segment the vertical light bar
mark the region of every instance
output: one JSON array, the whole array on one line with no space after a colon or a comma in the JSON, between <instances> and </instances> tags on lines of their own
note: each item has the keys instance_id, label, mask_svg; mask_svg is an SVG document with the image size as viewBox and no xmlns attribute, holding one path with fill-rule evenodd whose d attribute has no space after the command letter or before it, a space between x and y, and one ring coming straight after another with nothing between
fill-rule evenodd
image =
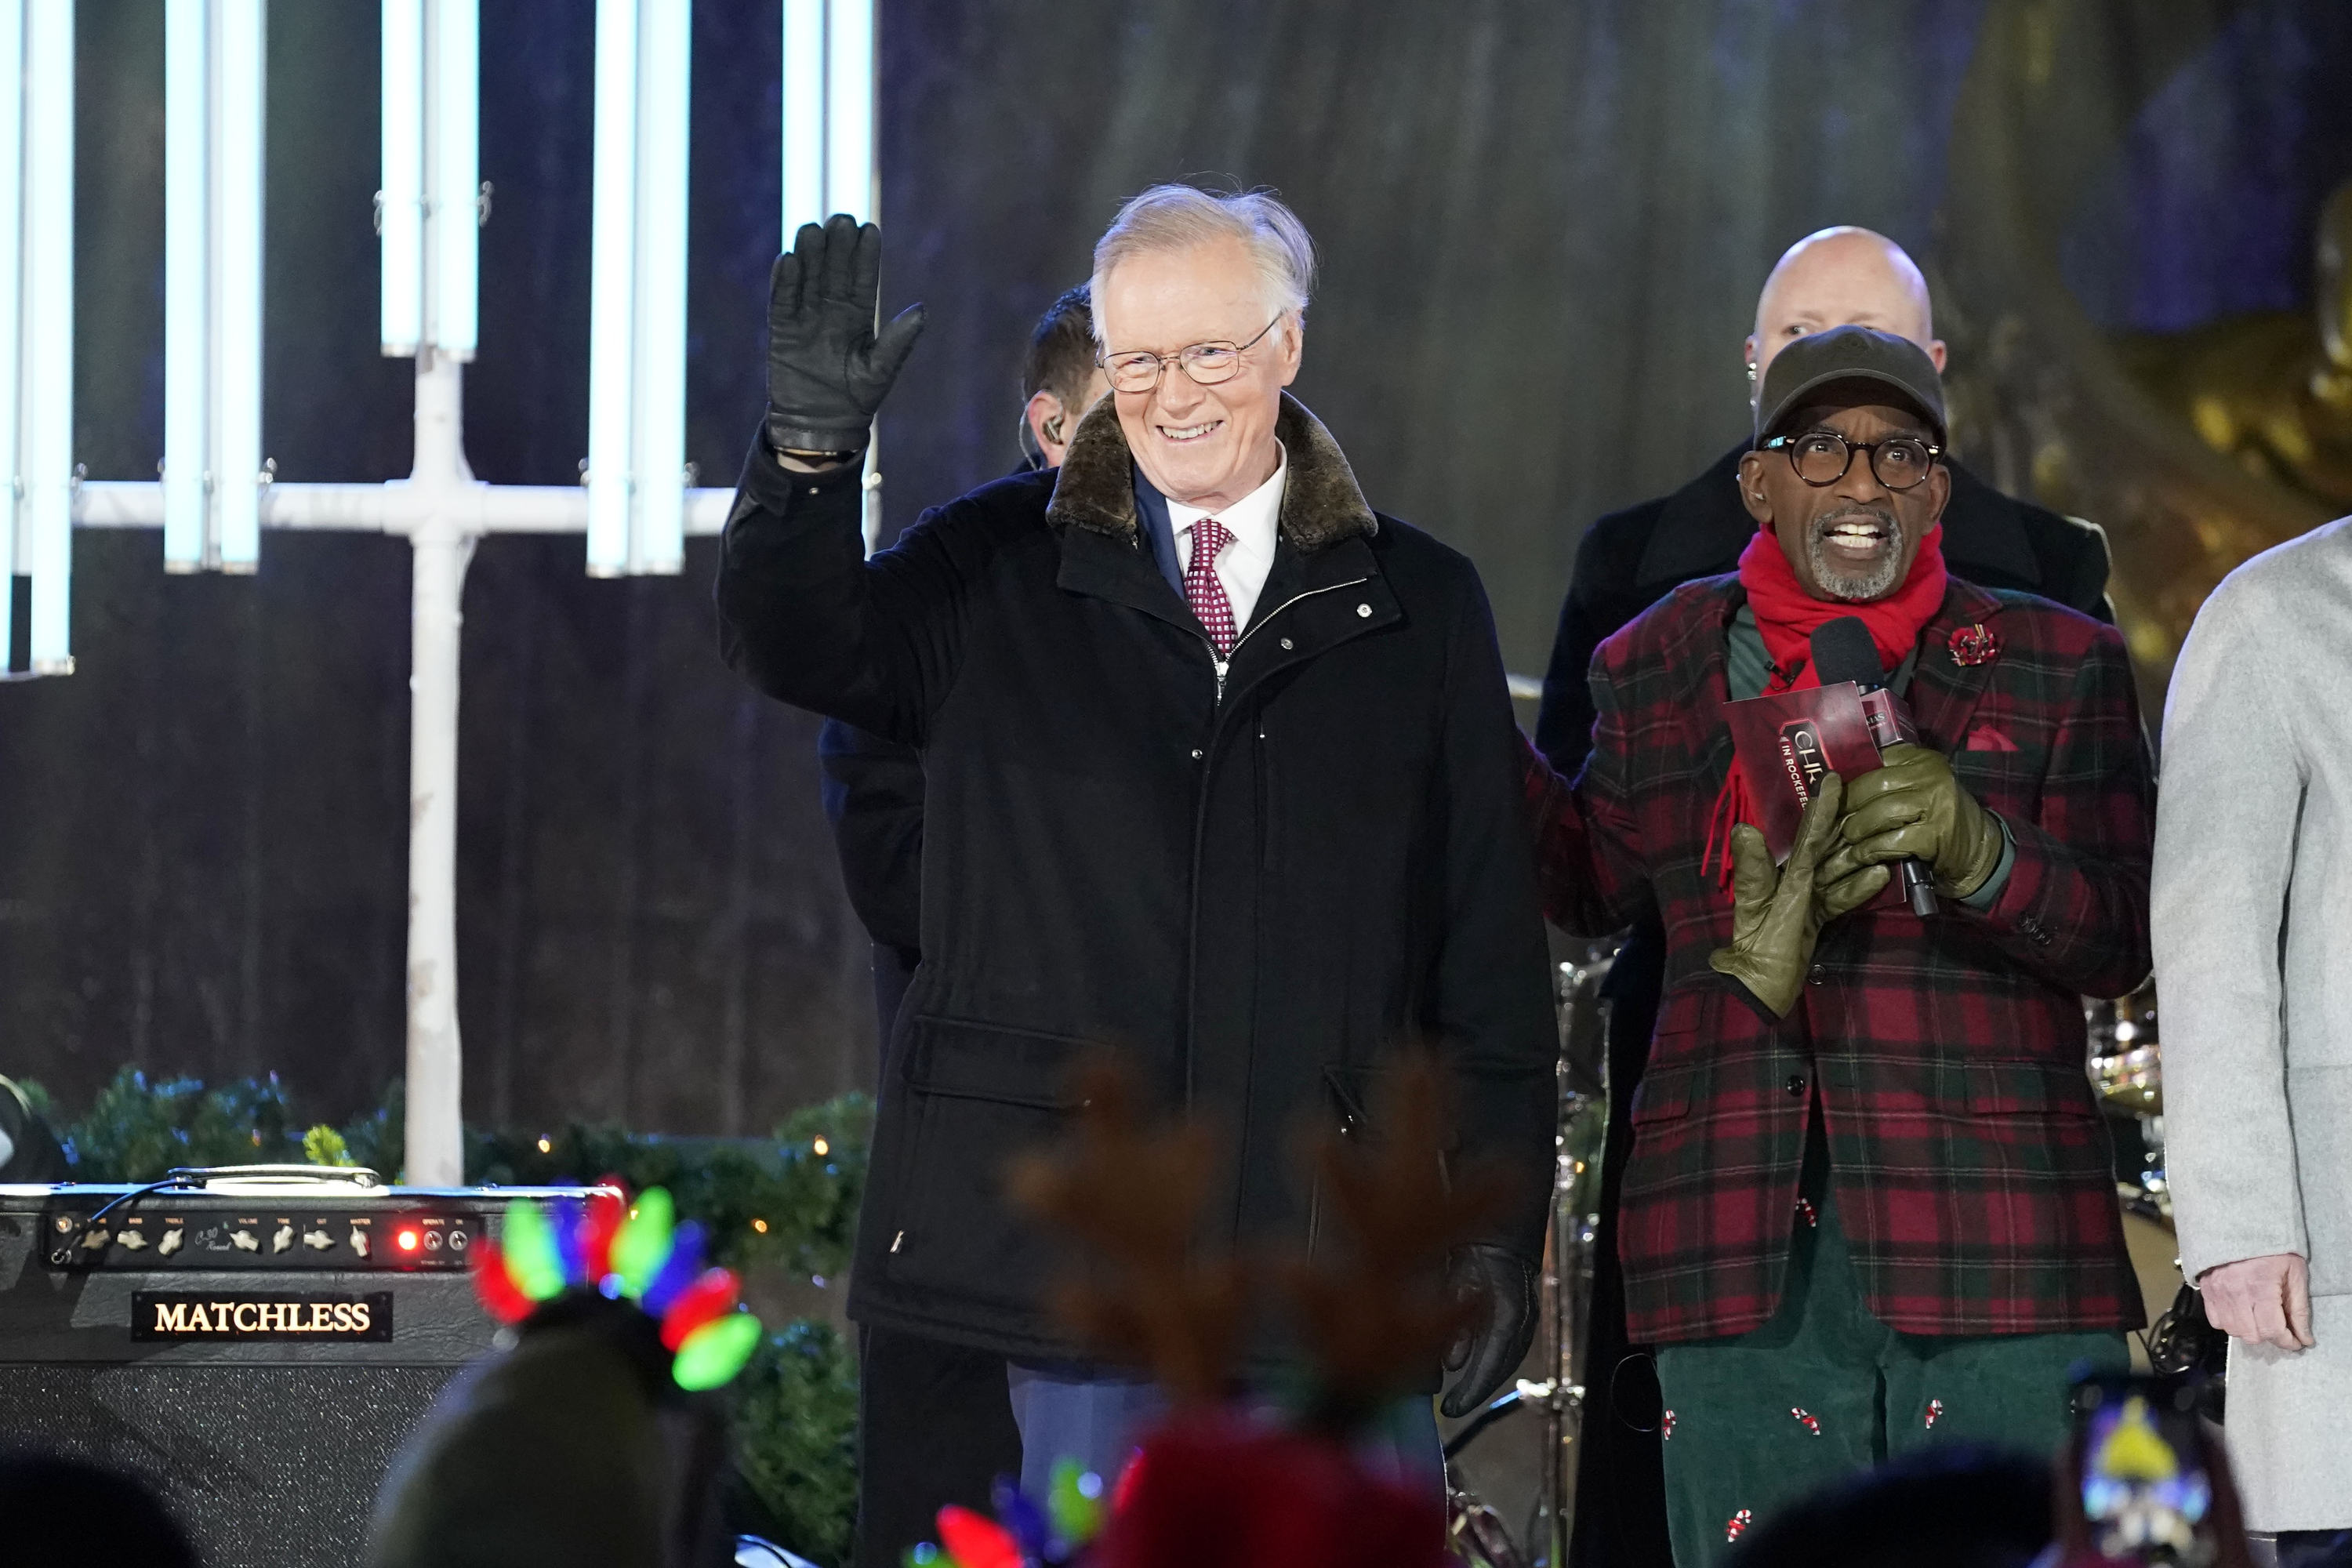
<instances>
[{"instance_id":1,"label":"vertical light bar","mask_svg":"<svg viewBox=\"0 0 2352 1568\"><path fill-rule=\"evenodd\" d=\"M629 552L635 261L636 122L639 20L638 0L597 0L593 142L588 450L585 480L588 493L587 563L591 576L619 575L626 570Z\"/></svg>"},{"instance_id":2,"label":"vertical light bar","mask_svg":"<svg viewBox=\"0 0 2352 1568\"><path fill-rule=\"evenodd\" d=\"M165 567L170 572L194 572L202 565L206 534L207 411L211 399L207 348L209 321L210 58L209 0L164 0L164 348L163 502Z\"/></svg>"},{"instance_id":3,"label":"vertical light bar","mask_svg":"<svg viewBox=\"0 0 2352 1568\"><path fill-rule=\"evenodd\" d=\"M23 316L19 287L22 223L23 115L25 0L0 0L0 672L6 668L14 645L14 575L17 569L17 508L14 483L18 474L20 391L17 371Z\"/></svg>"},{"instance_id":4,"label":"vertical light bar","mask_svg":"<svg viewBox=\"0 0 2352 1568\"><path fill-rule=\"evenodd\" d=\"M257 568L262 458L261 412L267 0L213 0L214 157L212 161L212 458L218 564L226 571L250 573Z\"/></svg>"},{"instance_id":5,"label":"vertical light bar","mask_svg":"<svg viewBox=\"0 0 2352 1568\"><path fill-rule=\"evenodd\" d=\"M636 528L627 563L631 571L673 574L682 571L691 0L643 0L639 68L634 437Z\"/></svg>"},{"instance_id":6,"label":"vertical light bar","mask_svg":"<svg viewBox=\"0 0 2352 1568\"><path fill-rule=\"evenodd\" d=\"M825 158L825 203L828 212L844 212L864 222L873 218L874 147L874 0L828 0Z\"/></svg>"},{"instance_id":7,"label":"vertical light bar","mask_svg":"<svg viewBox=\"0 0 2352 1568\"><path fill-rule=\"evenodd\" d=\"M38 0L27 7L24 69L25 97L21 384L23 437L18 472L24 487L23 523L32 584L29 642L30 668L34 674L70 673L71 506L73 485L73 343L74 104L76 6L73 0Z\"/></svg>"},{"instance_id":8,"label":"vertical light bar","mask_svg":"<svg viewBox=\"0 0 2352 1568\"><path fill-rule=\"evenodd\" d=\"M387 356L415 355L423 336L424 62L424 0L382 0L380 235L381 242L381 350Z\"/></svg>"},{"instance_id":9,"label":"vertical light bar","mask_svg":"<svg viewBox=\"0 0 2352 1568\"><path fill-rule=\"evenodd\" d=\"M825 0L782 0L782 249L791 250L799 226L825 218Z\"/></svg>"},{"instance_id":10,"label":"vertical light bar","mask_svg":"<svg viewBox=\"0 0 2352 1568\"><path fill-rule=\"evenodd\" d=\"M479 194L478 153L479 26L478 0L436 0L432 45L435 59L430 218L433 317L430 338L437 350L463 362L473 359L478 337Z\"/></svg>"}]
</instances>

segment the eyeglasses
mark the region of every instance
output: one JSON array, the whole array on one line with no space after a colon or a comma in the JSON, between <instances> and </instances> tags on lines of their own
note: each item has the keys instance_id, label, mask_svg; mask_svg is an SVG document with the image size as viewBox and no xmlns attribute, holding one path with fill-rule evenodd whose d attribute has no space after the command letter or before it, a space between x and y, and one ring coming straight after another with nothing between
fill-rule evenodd
<instances>
[{"instance_id":1,"label":"eyeglasses","mask_svg":"<svg viewBox=\"0 0 2352 1568\"><path fill-rule=\"evenodd\" d=\"M1852 442L1832 431L1817 430L1769 438L1763 445L1765 448L1783 451L1799 478L1811 487L1824 487L1836 482L1846 475L1856 450L1867 454L1871 470L1881 485L1891 491L1906 491L1923 481L1944 451L1941 447L1910 436L1893 437L1875 443Z\"/></svg>"},{"instance_id":2,"label":"eyeglasses","mask_svg":"<svg viewBox=\"0 0 2352 1568\"><path fill-rule=\"evenodd\" d=\"M1097 361L1113 390L1130 394L1150 392L1157 386L1166 364L1176 363L1197 384L1213 385L1230 380L1240 370L1243 353L1263 339L1281 319L1280 312L1245 344L1222 341L1196 343L1183 348L1171 357L1146 351L1134 351L1097 356Z\"/></svg>"}]
</instances>

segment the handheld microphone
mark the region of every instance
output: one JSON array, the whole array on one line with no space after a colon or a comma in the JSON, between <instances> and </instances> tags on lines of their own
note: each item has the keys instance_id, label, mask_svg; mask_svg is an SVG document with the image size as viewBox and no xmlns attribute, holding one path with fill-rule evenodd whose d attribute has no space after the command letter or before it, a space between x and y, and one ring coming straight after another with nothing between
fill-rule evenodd
<instances>
[{"instance_id":1,"label":"handheld microphone","mask_svg":"<svg viewBox=\"0 0 2352 1568\"><path fill-rule=\"evenodd\" d=\"M1817 628L1811 637L1811 658L1819 683L1825 686L1852 681L1865 697L1884 690L1885 676L1875 646L1865 624L1859 617L1850 616L1834 618ZM1909 907L1916 917L1927 920L1938 912L1939 903L1927 868L1916 858L1906 858L1895 865ZM1899 710L1899 700L1887 691L1883 700Z\"/></svg>"}]
</instances>

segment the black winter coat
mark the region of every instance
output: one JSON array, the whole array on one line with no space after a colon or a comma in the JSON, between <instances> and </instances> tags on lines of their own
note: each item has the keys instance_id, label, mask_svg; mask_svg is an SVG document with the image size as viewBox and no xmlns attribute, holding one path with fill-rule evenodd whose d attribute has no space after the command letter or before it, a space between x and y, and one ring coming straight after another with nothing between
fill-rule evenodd
<instances>
[{"instance_id":1,"label":"black winter coat","mask_svg":"<svg viewBox=\"0 0 2352 1568\"><path fill-rule=\"evenodd\" d=\"M723 540L717 595L726 658L764 692L924 750L921 963L889 1042L849 1309L862 1322L1040 1359L1075 1353L1041 1306L1059 1250L1003 1200L1003 1163L1064 1131L1066 1073L1090 1043L1124 1049L1166 1104L1192 1108L1221 1128L1234 1159L1208 1225L1217 1238L1312 1246L1318 1204L1296 1173L1291 1135L1301 1121L1360 1120L1375 1068L1403 1039L1443 1050L1458 1082L1462 1150L1505 1163L1519 1177L1519 1201L1482 1239L1539 1257L1552 1151L1556 1031L1508 701L1489 609L1472 564L1424 533L1370 512L1336 442L1286 395L1277 429L1290 458L1276 558L1251 623L1224 667L1142 539L1125 441L1109 399L1082 423L1061 470L994 482L925 516L890 550L863 558L856 468L790 475L755 447Z\"/></svg>"}]
</instances>

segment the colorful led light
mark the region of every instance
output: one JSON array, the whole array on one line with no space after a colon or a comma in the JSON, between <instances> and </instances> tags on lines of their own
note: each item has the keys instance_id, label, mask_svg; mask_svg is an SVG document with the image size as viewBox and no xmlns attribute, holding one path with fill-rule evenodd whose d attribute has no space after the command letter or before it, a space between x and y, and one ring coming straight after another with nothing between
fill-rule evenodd
<instances>
[{"instance_id":1,"label":"colorful led light","mask_svg":"<svg viewBox=\"0 0 2352 1568\"><path fill-rule=\"evenodd\" d=\"M1086 1469L1074 1458L1063 1458L1052 1468L1046 1505L1054 1531L1065 1542L1076 1546L1091 1542L1101 1530L1104 1518L1101 1477Z\"/></svg>"},{"instance_id":2,"label":"colorful led light","mask_svg":"<svg viewBox=\"0 0 2352 1568\"><path fill-rule=\"evenodd\" d=\"M613 1244L610 1270L620 1277L625 1293L640 1298L670 1253L674 1227L674 1212L671 1198L664 1188L651 1188L640 1194L629 1217L624 1222Z\"/></svg>"},{"instance_id":3,"label":"colorful led light","mask_svg":"<svg viewBox=\"0 0 2352 1568\"><path fill-rule=\"evenodd\" d=\"M981 1514L959 1505L950 1504L940 1509L936 1518L943 1550L962 1568L1023 1568L1022 1553L1013 1535L1001 1525Z\"/></svg>"},{"instance_id":4,"label":"colorful led light","mask_svg":"<svg viewBox=\"0 0 2352 1568\"><path fill-rule=\"evenodd\" d=\"M516 1324L528 1316L536 1304L515 1285L496 1239L485 1237L478 1243L471 1256L469 1272L478 1298L493 1317L504 1323Z\"/></svg>"},{"instance_id":5,"label":"colorful led light","mask_svg":"<svg viewBox=\"0 0 2352 1568\"><path fill-rule=\"evenodd\" d=\"M700 1269L703 1233L697 1223L670 1226L672 1205L666 1191L651 1188L638 1202L634 1215L615 1190L600 1192L584 1200L559 1199L551 1210L520 1197L508 1205L503 1245L488 1237L478 1244L473 1258L475 1289L487 1309L503 1322L520 1322L541 1303L572 1289L593 1288L609 1299L637 1298L641 1309L660 1319L660 1338L674 1353L673 1380L688 1391L714 1387L733 1378L756 1349L763 1331L755 1316L739 1310L740 1280L727 1268ZM643 1292L628 1286L627 1271L649 1280L651 1289Z\"/></svg>"},{"instance_id":6,"label":"colorful led light","mask_svg":"<svg viewBox=\"0 0 2352 1568\"><path fill-rule=\"evenodd\" d=\"M677 1352L694 1331L734 1310L739 1300L739 1284L732 1271L718 1267L706 1271L671 1302L662 1315L661 1338L666 1347Z\"/></svg>"},{"instance_id":7,"label":"colorful led light","mask_svg":"<svg viewBox=\"0 0 2352 1568\"><path fill-rule=\"evenodd\" d=\"M704 1232L698 1222L688 1220L677 1226L668 1256L638 1297L646 1311L657 1316L665 1314L672 1303L701 1275L704 1251Z\"/></svg>"},{"instance_id":8,"label":"colorful led light","mask_svg":"<svg viewBox=\"0 0 2352 1568\"><path fill-rule=\"evenodd\" d=\"M535 1300L545 1300L562 1292L564 1281L554 1238L542 1208L526 1200L517 1199L508 1205L503 1242L510 1273L520 1290Z\"/></svg>"},{"instance_id":9,"label":"colorful led light","mask_svg":"<svg viewBox=\"0 0 2352 1568\"><path fill-rule=\"evenodd\" d=\"M682 1388L693 1393L722 1385L738 1374L758 1347L762 1331L758 1319L749 1312L732 1312L701 1326L681 1344L673 1364L672 1378Z\"/></svg>"}]
</instances>

